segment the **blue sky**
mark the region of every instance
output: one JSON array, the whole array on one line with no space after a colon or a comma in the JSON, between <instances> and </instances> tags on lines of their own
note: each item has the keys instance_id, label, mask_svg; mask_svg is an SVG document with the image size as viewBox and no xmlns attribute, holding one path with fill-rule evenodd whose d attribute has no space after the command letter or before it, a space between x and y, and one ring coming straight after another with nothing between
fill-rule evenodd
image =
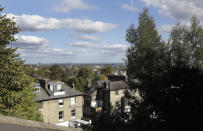
<instances>
[{"instance_id":1,"label":"blue sky","mask_svg":"<svg viewBox=\"0 0 203 131\"><path fill-rule=\"evenodd\" d=\"M18 52L22 55L20 55L25 61L25 63L101 63L124 62L126 50L130 44L125 41L126 31L131 24L135 24L137 26L139 13L143 10L144 7L148 7L150 14L154 17L157 27L157 29L165 41L171 29L177 22L188 24L191 16L196 15L199 17L201 22L203 21L203 0L124 0L1 0L1 5L6 9L2 12L11 18L15 17L16 24L21 28L21 32L16 35L17 41L11 45L19 48Z\"/></svg>"}]
</instances>

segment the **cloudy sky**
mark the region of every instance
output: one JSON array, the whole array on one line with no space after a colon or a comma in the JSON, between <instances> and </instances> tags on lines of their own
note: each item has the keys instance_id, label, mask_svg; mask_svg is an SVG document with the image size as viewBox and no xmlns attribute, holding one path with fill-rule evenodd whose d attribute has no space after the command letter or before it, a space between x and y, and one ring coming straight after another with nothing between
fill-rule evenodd
<instances>
[{"instance_id":1,"label":"cloudy sky","mask_svg":"<svg viewBox=\"0 0 203 131\"><path fill-rule=\"evenodd\" d=\"M19 47L18 51L21 55L20 56L24 59L26 63L101 63L124 62L126 50L130 44L125 41L126 30L132 23L137 27L139 13L143 10L143 7L148 7L150 13L155 19L158 31L162 34L163 39L167 39L167 34L177 22L188 24L190 17L196 15L199 17L201 22L203 22L203 0L1 0L1 5L6 8L3 13L7 15L10 18L15 17L16 24L21 28L21 32L15 36L18 40L11 45L14 47Z\"/></svg>"}]
</instances>

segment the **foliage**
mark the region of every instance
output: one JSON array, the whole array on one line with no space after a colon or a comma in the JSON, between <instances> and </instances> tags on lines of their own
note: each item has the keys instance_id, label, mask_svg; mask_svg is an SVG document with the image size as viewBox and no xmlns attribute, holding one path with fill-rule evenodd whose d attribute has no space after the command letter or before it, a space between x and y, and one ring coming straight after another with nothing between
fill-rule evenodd
<instances>
[{"instance_id":1,"label":"foliage","mask_svg":"<svg viewBox=\"0 0 203 131\"><path fill-rule=\"evenodd\" d=\"M106 66L101 69L101 74L108 76L106 75L112 75L114 70L112 66Z\"/></svg>"},{"instance_id":2,"label":"foliage","mask_svg":"<svg viewBox=\"0 0 203 131\"><path fill-rule=\"evenodd\" d=\"M81 67L79 70L77 77L80 77L86 81L86 80L91 79L94 77L93 71L89 68L87 67Z\"/></svg>"},{"instance_id":3,"label":"foliage","mask_svg":"<svg viewBox=\"0 0 203 131\"><path fill-rule=\"evenodd\" d=\"M80 91L83 92L85 91L85 87L84 87L86 84L84 80L85 79L80 78L82 77L76 78L78 77L72 77L74 78L70 78L68 81L64 82L69 85L69 86L74 88ZM74 84L74 87L73 86Z\"/></svg>"},{"instance_id":4,"label":"foliage","mask_svg":"<svg viewBox=\"0 0 203 131\"><path fill-rule=\"evenodd\" d=\"M18 33L19 29L16 27L15 22L11 19L7 18L6 15L1 15L0 18L0 61L0 86L1 90L0 95L0 113L3 115L15 116L16 117L34 120L40 120L38 109L34 99L35 99L35 96L32 90L31 84L32 80L25 75L23 61L19 58L19 54L15 53L17 49L9 47L9 43L15 41L14 34Z\"/></svg>"},{"instance_id":5,"label":"foliage","mask_svg":"<svg viewBox=\"0 0 203 131\"><path fill-rule=\"evenodd\" d=\"M50 79L53 80L60 80L62 76L63 71L64 72L62 68L58 65L54 65L50 67Z\"/></svg>"},{"instance_id":6,"label":"foliage","mask_svg":"<svg viewBox=\"0 0 203 131\"><path fill-rule=\"evenodd\" d=\"M107 80L107 77L106 76L102 74L99 74L94 77L94 81L103 80Z\"/></svg>"},{"instance_id":7,"label":"foliage","mask_svg":"<svg viewBox=\"0 0 203 131\"><path fill-rule=\"evenodd\" d=\"M139 24L136 29L132 24L127 31L126 39L131 45L127 53L127 62L126 60L127 67L128 81L130 88L130 93L126 93L127 101L131 108L128 118L124 117L122 112L118 112L114 115L110 114L110 116L104 115L98 119L99 123L96 122L94 129L111 130L120 130L153 131L173 131L171 130L181 131L190 129L195 130L203 130L202 126L203 118L203 96L201 95L203 91L202 87L203 83L202 53L202 42L203 36L202 31L203 29L196 17L192 18L190 27L178 24L171 32L169 43L162 42L161 38L158 34L153 18L148 15L148 9L145 8L143 12L139 16ZM140 97L135 97L135 92L139 93ZM122 126L118 126L119 121Z\"/></svg>"},{"instance_id":8,"label":"foliage","mask_svg":"<svg viewBox=\"0 0 203 131\"><path fill-rule=\"evenodd\" d=\"M172 31L170 36L170 40L168 45L162 42L161 42L155 27L152 17L149 17L146 8L139 18L139 25L137 29L133 28L133 25L127 32L127 40L132 44L127 54L128 59L127 62L127 71L129 80L136 79L140 82L136 83L130 82L130 86L133 91L137 91L138 90L143 100L139 101L132 97L135 100L130 102L131 107L133 107L131 113L132 117L129 121L132 127L139 131L147 131L158 130L162 131L181 130L185 130L189 128L201 128L202 114L201 110L203 109L201 101L203 100L200 94L201 90L200 85L202 85L202 70L201 66L202 62L202 57L200 49L202 48L202 27L198 25L197 19L192 18L191 27L189 28L178 24Z\"/></svg>"}]
</instances>

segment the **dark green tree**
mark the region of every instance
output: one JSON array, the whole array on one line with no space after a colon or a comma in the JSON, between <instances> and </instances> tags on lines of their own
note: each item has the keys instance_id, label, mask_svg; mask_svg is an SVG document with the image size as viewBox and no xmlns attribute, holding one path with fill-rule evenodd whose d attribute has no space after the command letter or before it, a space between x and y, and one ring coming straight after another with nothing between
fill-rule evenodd
<instances>
[{"instance_id":1,"label":"dark green tree","mask_svg":"<svg viewBox=\"0 0 203 131\"><path fill-rule=\"evenodd\" d=\"M17 53L16 52L16 48L9 47L10 43L16 40L14 36L15 34L19 32L19 28L17 26L16 28L16 23L11 19L7 18L6 15L0 15L0 91L0 114L5 115L17 117L27 119L36 120L40 120L40 116L38 110L37 104L35 102L35 96L33 92L33 90L31 86L31 79L26 76L24 72L25 68L24 67L24 62L19 58L19 54ZM0 13L1 13L3 9L1 7L0 9Z\"/></svg>"},{"instance_id":2,"label":"dark green tree","mask_svg":"<svg viewBox=\"0 0 203 131\"><path fill-rule=\"evenodd\" d=\"M62 76L64 72L63 68L58 65L54 65L50 67L50 74L49 78L52 80L61 80Z\"/></svg>"},{"instance_id":3,"label":"dark green tree","mask_svg":"<svg viewBox=\"0 0 203 131\"><path fill-rule=\"evenodd\" d=\"M131 107L131 115L132 119L129 120L130 128L139 131L154 131L152 130L168 131L175 130L180 131L190 129L196 130L197 129L202 129L201 125L203 120L202 117L203 102L202 104L203 97L200 95L203 91L201 87L203 78L202 73L202 37L203 39L202 28L199 24L198 20L194 17L192 19L190 28L179 24L171 31L170 40L168 45L162 42L157 32L152 18L148 16L146 8L139 18L139 25L136 29L132 26L127 32L127 40L132 44L127 53L127 72L132 92L138 91L142 99L140 101L132 96L129 97ZM138 82L132 82L134 78Z\"/></svg>"},{"instance_id":4,"label":"dark green tree","mask_svg":"<svg viewBox=\"0 0 203 131\"><path fill-rule=\"evenodd\" d=\"M92 70L90 68L86 67L81 67L78 72L78 73L77 77L80 77L85 80L85 81L89 79L93 79L94 75Z\"/></svg>"}]
</instances>

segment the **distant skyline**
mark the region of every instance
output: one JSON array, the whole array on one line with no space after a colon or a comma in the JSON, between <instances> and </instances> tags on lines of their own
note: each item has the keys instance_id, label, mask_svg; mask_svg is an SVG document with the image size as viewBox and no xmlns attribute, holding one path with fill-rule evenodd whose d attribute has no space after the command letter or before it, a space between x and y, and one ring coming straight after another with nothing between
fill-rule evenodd
<instances>
[{"instance_id":1,"label":"distant skyline","mask_svg":"<svg viewBox=\"0 0 203 131\"><path fill-rule=\"evenodd\" d=\"M136 27L138 23L138 16L145 6L149 8L149 14L153 16L156 23L157 29L162 36L162 40L166 40L171 29L177 22L188 24L191 17L195 15L199 17L202 25L203 21L203 0L124 0L14 0L2 0L0 4L4 9L3 14L6 14L10 18L15 17L16 24L21 28L21 32L15 36L18 40L11 45L15 47L19 48L20 57L24 60L26 64L33 63L31 64L42 63L123 63L125 58L126 51L130 44L126 42L125 37L126 31L131 24L135 24Z\"/></svg>"}]
</instances>

